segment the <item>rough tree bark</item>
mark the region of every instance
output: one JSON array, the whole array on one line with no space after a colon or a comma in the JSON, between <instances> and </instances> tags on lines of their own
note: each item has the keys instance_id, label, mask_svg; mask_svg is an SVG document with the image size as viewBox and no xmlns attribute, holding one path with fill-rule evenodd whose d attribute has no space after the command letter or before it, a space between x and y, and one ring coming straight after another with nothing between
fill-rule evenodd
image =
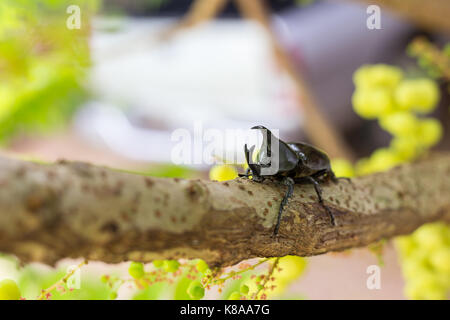
<instances>
[{"instance_id":1,"label":"rough tree bark","mask_svg":"<svg viewBox=\"0 0 450 320\"><path fill-rule=\"evenodd\" d=\"M318 203L311 185L297 185L282 220L279 236L273 239L272 232L284 187L271 183L256 183L242 178L226 182L156 178L127 173L83 163L62 161L47 165L0 157L0 251L15 254L24 261L39 261L51 264L64 257L80 257L112 263L128 260L147 262L156 259L185 258L202 258L213 266L227 266L249 258L291 255L308 256L355 247L364 246L380 239L411 232L423 223L439 220L450 222L450 154L436 154L410 164L403 165L386 172L352 179L351 183L343 180L336 184L323 185L324 199L336 217L337 226L331 226L327 213Z\"/></svg>"}]
</instances>

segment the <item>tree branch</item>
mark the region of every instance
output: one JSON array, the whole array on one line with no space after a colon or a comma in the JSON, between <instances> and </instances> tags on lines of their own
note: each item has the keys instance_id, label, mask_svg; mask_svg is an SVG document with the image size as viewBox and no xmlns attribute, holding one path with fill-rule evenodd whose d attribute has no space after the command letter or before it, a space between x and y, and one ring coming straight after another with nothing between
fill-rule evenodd
<instances>
[{"instance_id":1,"label":"tree branch","mask_svg":"<svg viewBox=\"0 0 450 320\"><path fill-rule=\"evenodd\" d=\"M337 226L331 226L326 212L318 203L311 185L297 185L283 217L278 238L274 239L272 233L280 201L286 188L270 182L258 183L243 179L224 182L153 178L91 165L85 163L61 161L55 164L45 165L0 157L0 251L14 254L24 261L39 261L51 264L64 257L80 257L112 263L128 260L148 262L154 259L201 258L215 266L227 266L248 258L290 255L308 256L355 247L364 246L380 239L409 233L424 223L437 220L450 221L450 153L430 156L414 163L402 165L387 172L356 178L351 182L344 181L323 185L324 199L335 215Z\"/></svg>"}]
</instances>

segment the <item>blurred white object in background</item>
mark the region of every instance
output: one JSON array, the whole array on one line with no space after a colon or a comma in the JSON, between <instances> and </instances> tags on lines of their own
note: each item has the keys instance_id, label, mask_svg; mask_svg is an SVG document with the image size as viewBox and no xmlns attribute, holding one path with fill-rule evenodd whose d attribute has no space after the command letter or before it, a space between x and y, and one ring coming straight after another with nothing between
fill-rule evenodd
<instances>
[{"instance_id":1,"label":"blurred white object in background","mask_svg":"<svg viewBox=\"0 0 450 320\"><path fill-rule=\"evenodd\" d=\"M97 142L102 142L112 149L136 160L159 161L170 161L169 154L174 145L170 140L171 133L178 128L193 130L194 122L200 122L205 130L211 128L222 130L229 129L247 129L256 124L263 124L271 128L282 128L286 133L299 127L300 114L293 91L283 75L276 68L267 36L259 25L243 20L218 20L179 33L172 39L160 42L156 40L157 33L167 28L167 20L147 19L126 20L121 30L116 33L94 32L92 41L93 65L91 73L91 86L98 100L95 104L90 104L79 114L77 126L88 138L96 132ZM243 147L224 144L223 148L234 148L230 150L219 151L219 154L234 152L242 153Z\"/></svg>"}]
</instances>

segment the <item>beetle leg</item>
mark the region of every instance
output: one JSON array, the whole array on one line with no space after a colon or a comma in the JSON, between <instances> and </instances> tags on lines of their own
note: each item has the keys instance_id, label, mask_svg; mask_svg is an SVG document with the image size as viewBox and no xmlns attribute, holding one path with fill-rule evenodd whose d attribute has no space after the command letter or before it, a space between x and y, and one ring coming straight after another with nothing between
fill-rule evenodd
<instances>
[{"instance_id":1,"label":"beetle leg","mask_svg":"<svg viewBox=\"0 0 450 320\"><path fill-rule=\"evenodd\" d=\"M334 216L329 208L324 204L322 196L322 190L319 183L313 177L309 176L305 177L305 178L312 182L315 189L316 193L318 197L319 202L325 209L330 217L331 222L334 227L336 225Z\"/></svg>"},{"instance_id":2,"label":"beetle leg","mask_svg":"<svg viewBox=\"0 0 450 320\"><path fill-rule=\"evenodd\" d=\"M265 179L261 176L257 176L259 175L254 174L250 168L247 168L245 174L238 174L239 177L243 177L247 178L252 177L252 179L250 180L257 182L263 182L264 180Z\"/></svg>"},{"instance_id":3,"label":"beetle leg","mask_svg":"<svg viewBox=\"0 0 450 320\"><path fill-rule=\"evenodd\" d=\"M238 174L239 177L247 177L247 178L253 175L252 174L252 173L250 168L247 168L245 174Z\"/></svg>"},{"instance_id":4,"label":"beetle leg","mask_svg":"<svg viewBox=\"0 0 450 320\"><path fill-rule=\"evenodd\" d=\"M282 184L287 186L288 188L285 195L282 200L280 206L274 231L274 235L275 237L278 233L279 227L280 226L281 218L283 210L287 203L289 198L292 196L293 192L294 185L295 183L293 179L289 177L285 177L281 182Z\"/></svg>"},{"instance_id":5,"label":"beetle leg","mask_svg":"<svg viewBox=\"0 0 450 320\"><path fill-rule=\"evenodd\" d=\"M351 179L347 177L336 177L333 171L329 171L328 173L331 179L334 183L338 183L340 179L341 180L345 180L349 182L350 183L352 183Z\"/></svg>"}]
</instances>

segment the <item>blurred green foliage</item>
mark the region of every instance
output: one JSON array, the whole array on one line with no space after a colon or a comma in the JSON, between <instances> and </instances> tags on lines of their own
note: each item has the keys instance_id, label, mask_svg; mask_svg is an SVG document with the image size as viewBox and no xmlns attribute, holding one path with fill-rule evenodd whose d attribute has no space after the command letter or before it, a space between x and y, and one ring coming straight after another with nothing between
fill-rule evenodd
<instances>
[{"instance_id":1,"label":"blurred green foliage","mask_svg":"<svg viewBox=\"0 0 450 320\"><path fill-rule=\"evenodd\" d=\"M148 169L139 171L122 169L115 169L117 171L148 176L164 178L174 178L187 179L198 178L199 174L199 171L186 167L178 165L168 164L152 164Z\"/></svg>"},{"instance_id":2,"label":"blurred green foliage","mask_svg":"<svg viewBox=\"0 0 450 320\"><path fill-rule=\"evenodd\" d=\"M133 295L132 299L135 300L153 300L162 299L164 294L169 290L170 284L166 282L159 282L147 287L147 288L137 291L137 293Z\"/></svg>"},{"instance_id":3,"label":"blurred green foliage","mask_svg":"<svg viewBox=\"0 0 450 320\"><path fill-rule=\"evenodd\" d=\"M167 164L158 164L160 165L155 165L150 168L143 173L146 175L155 177L178 178L182 178L186 179L195 177L199 174L197 171L187 167L177 165Z\"/></svg>"},{"instance_id":4,"label":"blurred green foliage","mask_svg":"<svg viewBox=\"0 0 450 320\"><path fill-rule=\"evenodd\" d=\"M90 59L88 38L90 34L90 18L99 5L99 0L1 0L0 5L0 142L5 142L15 134L31 132L44 132L64 125L69 117L87 96L86 91L82 84L86 76L86 71L90 64ZM70 5L76 5L80 7L81 29L70 29L65 25L70 13L65 12Z\"/></svg>"}]
</instances>

